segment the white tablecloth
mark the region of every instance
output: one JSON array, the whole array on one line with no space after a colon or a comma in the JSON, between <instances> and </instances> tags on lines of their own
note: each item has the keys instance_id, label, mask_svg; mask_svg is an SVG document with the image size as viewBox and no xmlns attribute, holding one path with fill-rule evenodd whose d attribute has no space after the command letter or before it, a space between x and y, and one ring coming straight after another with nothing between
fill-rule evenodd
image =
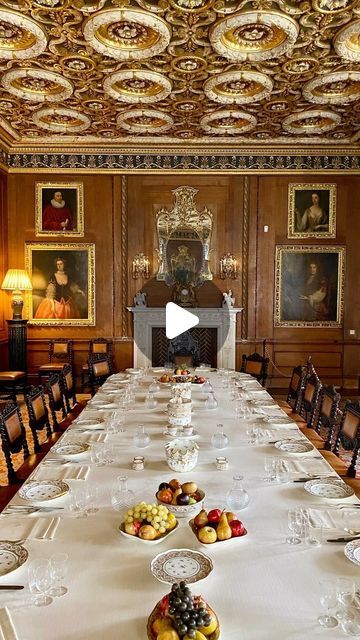
<instances>
[{"instance_id":1,"label":"white tablecloth","mask_svg":"<svg viewBox=\"0 0 360 640\"><path fill-rule=\"evenodd\" d=\"M205 397L197 387L193 392L193 425L198 432L199 460L194 471L180 476L180 480L195 480L206 493L205 508L224 507L234 474L243 475L250 498L249 506L238 514L248 530L248 535L230 544L200 546L185 520L181 518L179 530L167 540L153 547L126 539L119 534L120 515L110 508L109 497L112 482L120 475L128 475L130 487L136 494L136 500L154 501L158 483L179 476L166 466L164 450L166 438L163 434L168 419L164 411L170 392L166 387L158 394L159 406L151 411L144 407L145 388L137 395L135 408L128 412L124 433L111 436L116 444L117 462L105 467L92 466L85 482L68 480L70 486L97 484L103 491L103 506L96 515L85 518L63 516L53 541L30 540L25 543L30 559L64 551L69 555L68 593L47 607L9 608L19 640L131 640L146 640L146 620L154 606L169 589L153 577L150 571L150 560L165 549L184 547L201 550L213 558L214 570L206 580L191 587L194 594L200 593L218 614L221 626L221 638L228 640L296 640L323 638L326 633L316 622L321 610L319 600L321 579L342 576L358 579L360 570L344 556L343 545L325 544L318 548L286 545L288 508L300 505L329 504L306 494L301 483L273 484L264 482L264 457L281 455L271 444L247 445L246 434L249 424L236 419L234 408L227 391L219 387L219 377L212 373L212 380L219 405L216 410L204 410ZM230 438L229 449L219 452L211 447L210 439L218 422L223 423L225 432ZM144 423L151 437L151 444L144 450L135 449L132 440L138 423ZM0 578L0 584L27 584L27 563L15 572ZM145 456L145 470L139 473L131 469L132 457L139 454ZM218 454L226 455L229 461L229 471L216 471L215 459ZM339 629L327 633L330 639L342 637ZM85 441L89 434L76 432L76 439ZM11 594L11 603L25 595ZM52 476L50 465L46 470L48 479ZM66 506L70 502L67 496L61 499ZM2 598L6 605L8 596L3 591Z\"/></svg>"}]
</instances>

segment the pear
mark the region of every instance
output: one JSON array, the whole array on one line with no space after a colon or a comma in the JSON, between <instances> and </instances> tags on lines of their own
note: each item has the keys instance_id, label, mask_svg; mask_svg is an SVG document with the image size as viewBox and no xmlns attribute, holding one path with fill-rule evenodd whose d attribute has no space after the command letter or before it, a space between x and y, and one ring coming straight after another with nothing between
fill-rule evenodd
<instances>
[{"instance_id":1,"label":"pear","mask_svg":"<svg viewBox=\"0 0 360 640\"><path fill-rule=\"evenodd\" d=\"M217 533L217 537L219 541L230 539L232 536L232 531L230 526L229 525L226 514L227 513L223 512L220 517L217 527L216 531Z\"/></svg>"},{"instance_id":2,"label":"pear","mask_svg":"<svg viewBox=\"0 0 360 640\"><path fill-rule=\"evenodd\" d=\"M177 505L177 496L181 494L183 489L179 488L175 490L173 494L173 498L171 502L172 505Z\"/></svg>"},{"instance_id":3,"label":"pear","mask_svg":"<svg viewBox=\"0 0 360 640\"><path fill-rule=\"evenodd\" d=\"M194 524L198 527L201 527L206 525L208 523L208 519L206 510L204 509L203 509L195 516L194 520Z\"/></svg>"}]
</instances>

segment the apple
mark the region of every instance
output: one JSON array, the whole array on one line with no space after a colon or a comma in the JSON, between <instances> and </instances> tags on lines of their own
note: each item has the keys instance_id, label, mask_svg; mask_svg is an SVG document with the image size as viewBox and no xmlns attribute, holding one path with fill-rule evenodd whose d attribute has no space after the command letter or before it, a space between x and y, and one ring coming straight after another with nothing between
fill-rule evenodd
<instances>
[{"instance_id":1,"label":"apple","mask_svg":"<svg viewBox=\"0 0 360 640\"><path fill-rule=\"evenodd\" d=\"M127 534L135 536L137 535L137 529L133 522L129 523L125 523L124 526L124 530Z\"/></svg>"},{"instance_id":2,"label":"apple","mask_svg":"<svg viewBox=\"0 0 360 640\"><path fill-rule=\"evenodd\" d=\"M181 488L182 485L178 479L173 479L169 481L169 485L172 491L174 491L177 489Z\"/></svg>"},{"instance_id":3,"label":"apple","mask_svg":"<svg viewBox=\"0 0 360 640\"><path fill-rule=\"evenodd\" d=\"M172 502L173 496L171 489L164 489L157 492L157 498L162 502L169 504Z\"/></svg>"},{"instance_id":4,"label":"apple","mask_svg":"<svg viewBox=\"0 0 360 640\"><path fill-rule=\"evenodd\" d=\"M139 530L138 535L141 539L148 540L154 540L158 535L158 533L155 528L151 525L142 525Z\"/></svg>"},{"instance_id":5,"label":"apple","mask_svg":"<svg viewBox=\"0 0 360 640\"><path fill-rule=\"evenodd\" d=\"M230 522L229 525L231 529L232 533L232 537L237 537L245 535L247 532L242 522L236 519Z\"/></svg>"},{"instance_id":6,"label":"apple","mask_svg":"<svg viewBox=\"0 0 360 640\"><path fill-rule=\"evenodd\" d=\"M222 512L220 509L214 509L210 511L209 511L207 515L209 523L218 523L220 519Z\"/></svg>"},{"instance_id":7,"label":"apple","mask_svg":"<svg viewBox=\"0 0 360 640\"><path fill-rule=\"evenodd\" d=\"M161 600L159 604L159 611L162 616L168 608L169 606L169 595L165 595Z\"/></svg>"},{"instance_id":8,"label":"apple","mask_svg":"<svg viewBox=\"0 0 360 640\"><path fill-rule=\"evenodd\" d=\"M232 512L226 512L226 515L228 523L233 522L231 521L237 520L237 515Z\"/></svg>"},{"instance_id":9,"label":"apple","mask_svg":"<svg viewBox=\"0 0 360 640\"><path fill-rule=\"evenodd\" d=\"M198 532L198 539L202 542L208 544L210 544L216 542L217 538L217 534L214 528L204 525Z\"/></svg>"},{"instance_id":10,"label":"apple","mask_svg":"<svg viewBox=\"0 0 360 640\"><path fill-rule=\"evenodd\" d=\"M164 482L160 483L160 484L158 488L158 491L166 489L170 489L170 485L168 483Z\"/></svg>"},{"instance_id":11,"label":"apple","mask_svg":"<svg viewBox=\"0 0 360 640\"><path fill-rule=\"evenodd\" d=\"M185 482L187 483L183 483L181 487L183 492L187 494L194 494L197 490L197 484L194 482Z\"/></svg>"}]
</instances>

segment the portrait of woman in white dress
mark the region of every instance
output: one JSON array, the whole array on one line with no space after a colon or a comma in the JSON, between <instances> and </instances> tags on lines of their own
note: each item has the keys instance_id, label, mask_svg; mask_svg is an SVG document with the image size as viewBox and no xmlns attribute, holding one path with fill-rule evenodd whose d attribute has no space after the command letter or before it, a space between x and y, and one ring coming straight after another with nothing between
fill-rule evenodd
<instances>
[{"instance_id":1,"label":"portrait of woman in white dress","mask_svg":"<svg viewBox=\"0 0 360 640\"><path fill-rule=\"evenodd\" d=\"M336 237L335 216L336 194L336 185L332 184L290 184L288 201L289 205L288 238L315 237Z\"/></svg>"}]
</instances>

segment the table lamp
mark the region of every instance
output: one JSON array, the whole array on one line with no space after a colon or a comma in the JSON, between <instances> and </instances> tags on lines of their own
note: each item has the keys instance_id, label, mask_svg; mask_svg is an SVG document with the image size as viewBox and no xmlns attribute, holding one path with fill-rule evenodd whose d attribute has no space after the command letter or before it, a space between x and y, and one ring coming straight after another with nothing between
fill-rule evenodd
<instances>
[{"instance_id":1,"label":"table lamp","mask_svg":"<svg viewBox=\"0 0 360 640\"><path fill-rule=\"evenodd\" d=\"M12 300L11 304L13 312L13 320L22 320L23 299L21 291L28 291L32 290L32 283L26 270L22 269L8 269L1 286L3 290L12 290Z\"/></svg>"}]
</instances>

